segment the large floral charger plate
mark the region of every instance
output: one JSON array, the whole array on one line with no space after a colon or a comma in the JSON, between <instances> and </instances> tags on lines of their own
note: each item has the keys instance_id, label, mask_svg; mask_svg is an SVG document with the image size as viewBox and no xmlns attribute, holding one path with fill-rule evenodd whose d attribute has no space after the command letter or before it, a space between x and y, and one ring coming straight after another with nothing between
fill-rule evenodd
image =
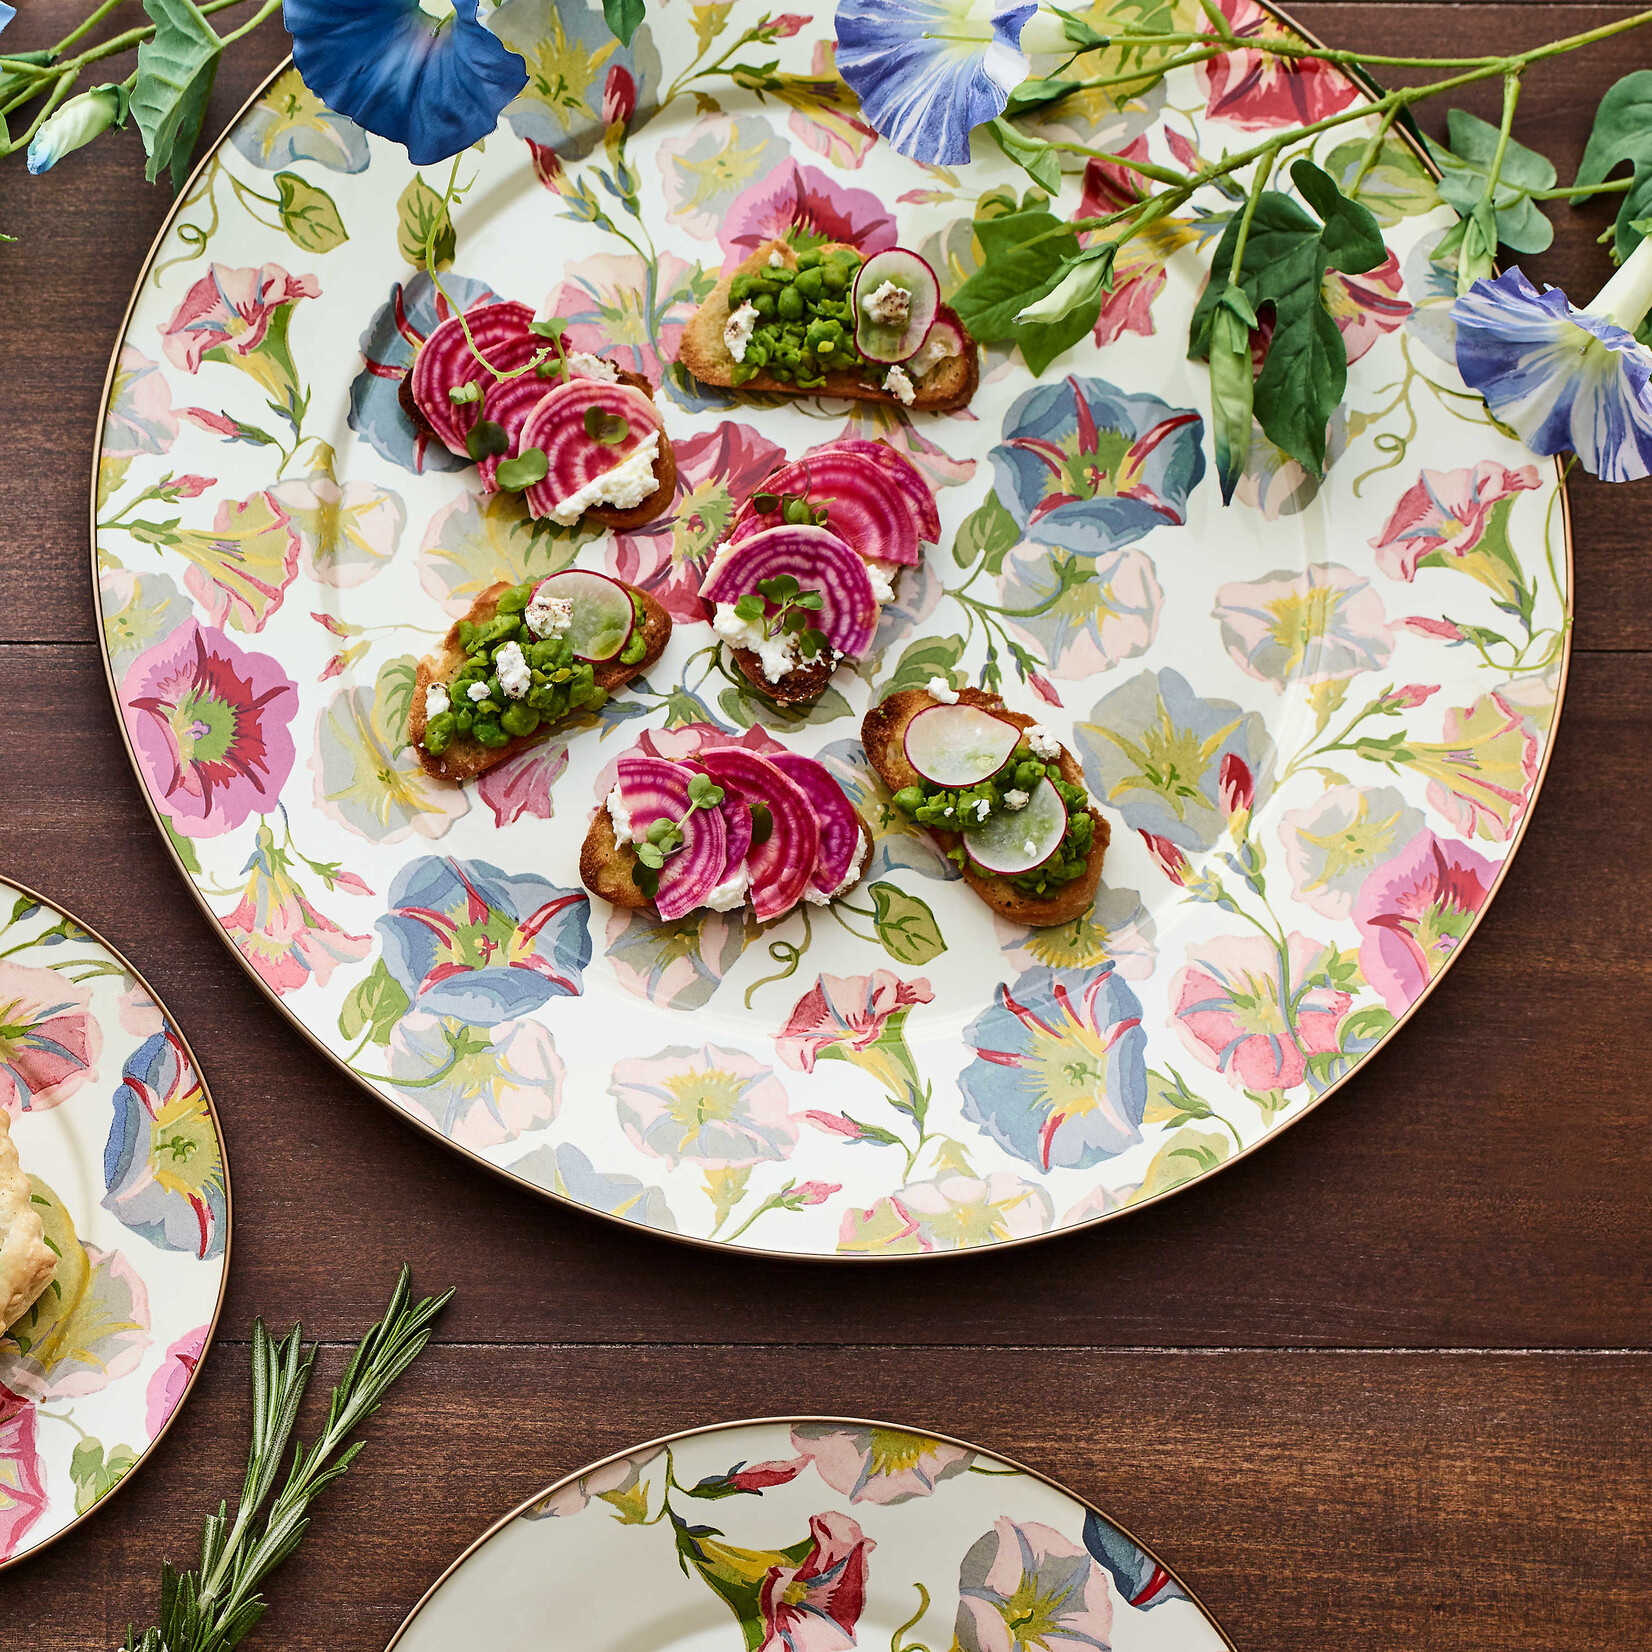
<instances>
[{"instance_id":1,"label":"large floral charger plate","mask_svg":"<svg viewBox=\"0 0 1652 1652\"><path fill-rule=\"evenodd\" d=\"M1368 193L1391 255L1366 277L1326 277L1352 365L1322 482L1256 436L1234 505L1223 510L1209 464L1208 370L1186 359L1187 324L1232 201L1216 190L1127 249L1098 326L1036 378L1018 354L989 349L973 406L947 419L806 399L772 403L699 389L674 363L681 328L720 270L771 234L921 248L953 292L978 264L977 223L1023 197L1029 181L996 151L958 172L911 163L874 138L834 70L830 15L773 17L746 3L657 8L624 49L582 0L505 0L491 24L528 60L530 83L491 138L456 163L462 202L442 218L449 168L423 173L278 72L201 168L153 251L112 363L96 485L96 576L111 689L142 786L192 889L282 1013L377 1096L473 1157L552 1196L664 1234L771 1252L878 1259L1020 1242L1103 1219L1204 1177L1303 1115L1382 1046L1466 943L1521 839L1548 757L1567 661L1570 558L1561 479L1489 422L1453 367L1450 276L1429 254L1455 218L1399 136L1378 148ZM695 587L731 509L779 460L846 431L882 436L907 451L939 491L943 541L902 585L868 662L785 727L722 666ZM638 533L547 531L407 423L398 386L440 310L493 294L550 304L581 349L610 350L657 382L681 477L671 514ZM669 756L735 738L761 751L778 738L831 764L877 830L866 884L846 901L762 929L732 913L662 925L588 899L577 877L578 844L620 752L637 742ZM997 922L933 848L894 819L858 744L859 716L879 695L945 674L1002 688L1072 745L1114 830L1102 890L1084 919L1043 932ZM648 586L677 619L668 655L592 726L551 739L462 791L425 779L405 744L415 660L484 586L581 563ZM1210 154L1364 95L1333 69L1229 62L1144 81L1065 114L1067 134L1111 152ZM1057 210L1082 216L1126 184L1098 161L1064 180ZM1355 121L1312 145L1324 168L1350 178L1371 134ZM1248 0L1226 0L1246 28L1267 20ZM442 291L415 265L436 244Z\"/></svg>"},{"instance_id":2,"label":"large floral charger plate","mask_svg":"<svg viewBox=\"0 0 1652 1652\"><path fill-rule=\"evenodd\" d=\"M1110 1652L1232 1652L1232 1644L1181 1579L1108 1516L1036 1472L961 1442L867 1420L812 1417L733 1423L660 1439L581 1469L515 1510L482 1536L426 1594L390 1643L390 1652L425 1652L477 1641L501 1652L537 1652L549 1634L595 1652L641 1646L715 1652L833 1652L858 1645L903 1651L1010 1652L1039 1647Z\"/></svg>"},{"instance_id":3,"label":"large floral charger plate","mask_svg":"<svg viewBox=\"0 0 1652 1652\"><path fill-rule=\"evenodd\" d=\"M136 1470L170 1427L202 1364L221 1308L230 1238L230 1192L222 1137L204 1079L179 1028L130 964L90 930L31 890L0 880L0 1100L57 1266L44 1295L0 1339L0 1568L15 1563L66 1533Z\"/></svg>"}]
</instances>

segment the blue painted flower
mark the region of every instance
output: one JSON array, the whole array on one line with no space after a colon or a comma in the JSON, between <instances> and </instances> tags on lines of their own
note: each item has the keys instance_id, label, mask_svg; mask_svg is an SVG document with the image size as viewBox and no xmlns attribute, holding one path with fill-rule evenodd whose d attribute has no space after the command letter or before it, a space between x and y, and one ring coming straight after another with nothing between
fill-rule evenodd
<instances>
[{"instance_id":1,"label":"blue painted flower","mask_svg":"<svg viewBox=\"0 0 1652 1652\"><path fill-rule=\"evenodd\" d=\"M376 311L361 337L360 346L365 365L351 384L348 424L385 458L415 473L456 470L470 462L415 427L400 403L399 390L411 368L418 347L451 311L425 272L420 272L406 283L394 283L389 300ZM467 310L477 303L497 301L497 296L486 283L449 273L442 282L447 293Z\"/></svg>"},{"instance_id":2,"label":"blue painted flower","mask_svg":"<svg viewBox=\"0 0 1652 1652\"><path fill-rule=\"evenodd\" d=\"M391 909L376 924L384 939L383 961L418 1010L486 1027L532 1012L554 997L578 995L593 951L588 928L589 898L584 889L562 889L533 874L510 875L486 862L431 856L414 862L400 872L390 890Z\"/></svg>"},{"instance_id":3,"label":"blue painted flower","mask_svg":"<svg viewBox=\"0 0 1652 1652\"><path fill-rule=\"evenodd\" d=\"M1083 1539L1086 1549L1110 1574L1122 1598L1137 1609L1147 1610L1173 1600L1185 1600L1189 1598L1168 1571L1124 1533L1096 1511L1090 1509L1085 1516Z\"/></svg>"},{"instance_id":4,"label":"blue painted flower","mask_svg":"<svg viewBox=\"0 0 1652 1652\"><path fill-rule=\"evenodd\" d=\"M1221 776L1229 758L1242 765L1253 779L1253 808L1259 808L1272 791L1276 749L1259 712L1246 712L1234 701L1201 698L1178 672L1166 667L1157 672L1143 671L1097 702L1088 719L1073 726L1089 787L1103 804L1120 812L1128 827L1194 851L1210 849L1226 829L1228 814L1222 795Z\"/></svg>"},{"instance_id":5,"label":"blue painted flower","mask_svg":"<svg viewBox=\"0 0 1652 1652\"><path fill-rule=\"evenodd\" d=\"M272 172L308 160L339 173L356 174L368 168L371 154L365 131L353 121L328 109L305 84L296 68L284 71L232 130L231 143L250 163Z\"/></svg>"},{"instance_id":6,"label":"blue painted flower","mask_svg":"<svg viewBox=\"0 0 1652 1652\"><path fill-rule=\"evenodd\" d=\"M1146 1041L1139 1000L1110 962L1089 970L1034 968L1021 975L1012 988L999 983L993 1005L976 1017L964 1034L978 1054L960 1076L964 1116L1008 1152L1042 1169L1087 1168L1138 1143L1147 1094Z\"/></svg>"},{"instance_id":7,"label":"blue painted flower","mask_svg":"<svg viewBox=\"0 0 1652 1652\"><path fill-rule=\"evenodd\" d=\"M1185 524L1188 498L1203 476L1202 417L1194 410L1176 409L1152 394L1131 395L1100 379L1070 376L1058 383L1041 385L1017 398L1005 419L1002 444L990 452L999 495L1026 537L1086 555L1103 555L1143 537L1157 526Z\"/></svg>"},{"instance_id":8,"label":"blue painted flower","mask_svg":"<svg viewBox=\"0 0 1652 1652\"><path fill-rule=\"evenodd\" d=\"M1633 288L1652 282L1652 244L1645 240L1588 310L1574 308L1561 290L1550 286L1540 295L1517 267L1490 281L1481 278L1454 306L1457 366L1466 384L1483 395L1489 411L1541 455L1573 449L1584 467L1604 480L1619 481L1652 475L1652 356L1631 333L1647 310L1646 297L1630 298Z\"/></svg>"},{"instance_id":9,"label":"blue painted flower","mask_svg":"<svg viewBox=\"0 0 1652 1652\"><path fill-rule=\"evenodd\" d=\"M165 1029L149 1037L127 1061L113 1099L113 1119L104 1154L105 1195L101 1203L125 1226L162 1249L187 1253L203 1259L223 1254L227 1238L227 1196L222 1149L198 1074L176 1035Z\"/></svg>"},{"instance_id":10,"label":"blue painted flower","mask_svg":"<svg viewBox=\"0 0 1652 1652\"><path fill-rule=\"evenodd\" d=\"M587 1208L599 1210L664 1232L679 1231L662 1189L625 1173L597 1171L589 1157L570 1141L554 1147L540 1146L508 1165L512 1173Z\"/></svg>"},{"instance_id":11,"label":"blue painted flower","mask_svg":"<svg viewBox=\"0 0 1652 1652\"><path fill-rule=\"evenodd\" d=\"M501 112L522 90L528 79L523 61L477 20L478 0L454 0L452 16L432 17L414 0L284 0L284 20L293 40L293 59L306 85L331 108L351 118L369 131L402 144L414 165L428 165L453 157L493 131Z\"/></svg>"},{"instance_id":12,"label":"blue painted flower","mask_svg":"<svg viewBox=\"0 0 1652 1652\"><path fill-rule=\"evenodd\" d=\"M865 119L900 152L926 162L955 166L970 161L970 129L1003 113L1010 93L1030 72L1022 47L1022 29L1039 8L1028 0L839 0L836 15L836 67L860 100Z\"/></svg>"}]
</instances>

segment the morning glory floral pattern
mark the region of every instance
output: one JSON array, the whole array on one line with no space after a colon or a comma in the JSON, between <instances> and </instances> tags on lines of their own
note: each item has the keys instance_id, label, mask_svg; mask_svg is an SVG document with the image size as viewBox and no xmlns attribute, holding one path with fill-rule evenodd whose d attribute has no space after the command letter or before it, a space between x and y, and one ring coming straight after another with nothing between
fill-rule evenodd
<instances>
[{"instance_id":1,"label":"morning glory floral pattern","mask_svg":"<svg viewBox=\"0 0 1652 1652\"><path fill-rule=\"evenodd\" d=\"M1535 343L1507 343L1513 312L1626 368L1591 324L1504 285L1458 304L1452 272L1429 256L1452 217L1398 138L1381 139L1376 209L1389 256L1366 276L1327 279L1350 370L1319 477L1254 432L1229 510L1209 483L1208 370L1179 347L1227 201L1211 190L1126 249L1096 325L1035 378L1012 346L982 351L980 389L960 416L742 395L695 383L677 359L685 326L721 274L770 237L920 251L949 302L979 267L982 224L1026 202L1027 177L988 143L962 165L962 127L1038 63L1060 18L992 0L917 0L774 14L749 1L654 9L622 47L594 0L504 0L483 24L525 77L483 145L460 151L454 180L316 98L290 68L276 74L205 163L146 275L111 380L98 469L98 615L128 745L170 845L258 986L383 1101L519 1182L632 1226L759 1251L871 1259L1013 1245L1114 1216L1213 1172L1316 1104L1390 1035L1468 941L1529 821L1552 741L1571 632L1566 520L1556 472L1464 396L1458 355L1523 384ZM718 666L698 583L739 505L773 469L843 435L890 442L934 487L942 531L883 613L872 650L803 717L784 719ZM571 347L608 354L652 383L677 456L677 490L659 519L618 533L545 527L412 423L402 398L418 348L453 313L509 299L564 318ZM762 926L741 909L666 923L589 898L577 879L579 841L631 745L679 758L728 742L816 755L840 782L872 835L862 882L842 900ZM1038 931L991 914L932 840L907 828L860 747L860 718L884 693L939 678L999 691L1067 746L1112 834L1091 910ZM561 727L464 788L431 779L407 745L419 661L483 589L572 567L603 571L651 590L676 624L663 659L586 723ZM1149 162L1235 150L1362 95L1337 67L1237 53L1146 86L1077 97L1033 129ZM23 990L0 967L0 1095L28 1110L122 1067L75 1040L77 1004ZM106 1188L111 1208L178 1244L192 1242L189 1176L145 1181L161 1126L130 1100ZM1100 155L1064 177L1049 210L1065 221L1114 209L1140 184ZM800 1600L856 1548L829 1530L781 1567ZM897 146L872 131L925 78L948 92ZM1346 181L1375 129L1352 121L1320 158ZM1284 27L1252 0L1220 0L1241 35ZM1082 14L1099 31L1136 18L1134 0L1103 0ZM1566 420L1620 404L1582 386ZM807 1509L780 1548L809 1543Z\"/></svg>"}]
</instances>

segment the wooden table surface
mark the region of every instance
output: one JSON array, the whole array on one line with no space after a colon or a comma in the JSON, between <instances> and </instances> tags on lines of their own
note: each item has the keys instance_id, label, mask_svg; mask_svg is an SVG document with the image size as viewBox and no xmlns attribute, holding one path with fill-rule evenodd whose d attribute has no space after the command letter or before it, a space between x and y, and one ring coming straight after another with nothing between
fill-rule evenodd
<instances>
[{"instance_id":1,"label":"wooden table surface","mask_svg":"<svg viewBox=\"0 0 1652 1652\"><path fill-rule=\"evenodd\" d=\"M1652 1152L1645 1031L1652 1020L1645 914L1652 903L1652 810L1634 768L1652 721L1651 484L1575 487L1576 648L1558 748L1517 864L1467 953L1392 1045L1309 1119L1220 1177L1133 1218L998 1257L853 1270L718 1256L632 1236L504 1185L398 1121L305 1046L250 984L185 893L141 802L105 694L88 588L85 498L101 381L117 323L169 197L147 186L130 132L33 179L7 164L0 222L20 243L0 250L0 874L37 886L101 929L152 979L201 1054L228 1136L237 1216L228 1298L214 1351L177 1427L115 1501L55 1547L0 1577L0 1645L39 1652L108 1647L155 1611L160 1558L193 1563L202 1515L239 1484L246 1422L247 1333L255 1315L320 1336L329 1375L407 1258L421 1287L461 1287L434 1346L370 1428L368 1451L325 1503L252 1645L309 1652L375 1652L446 1563L499 1513L589 1459L660 1433L724 1418L810 1411L879 1416L959 1434L1033 1464L1115 1513L1194 1583L1243 1652L1626 1649L1647 1644L1652 1615L1652 1362L1649 1358ZM1628 7L1403 3L1299 6L1303 25L1342 46L1385 52L1498 51L1584 29ZM1652 64L1652 36L1635 34L1531 76L1517 127L1571 178L1600 95L1619 74ZM1524 267L1586 299L1609 272L1595 238L1611 210L1557 207L1555 249ZM207 117L214 134L286 47L272 25L231 52ZM50 40L80 8L48 0L7 32L12 50ZM1472 88L1463 103L1494 117L1495 88Z\"/></svg>"}]
</instances>

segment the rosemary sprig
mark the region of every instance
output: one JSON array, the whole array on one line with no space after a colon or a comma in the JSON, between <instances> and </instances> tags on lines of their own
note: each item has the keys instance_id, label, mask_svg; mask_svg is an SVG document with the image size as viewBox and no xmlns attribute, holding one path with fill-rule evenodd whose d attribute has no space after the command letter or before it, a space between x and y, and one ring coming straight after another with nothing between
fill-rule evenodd
<instances>
[{"instance_id":1,"label":"rosemary sprig","mask_svg":"<svg viewBox=\"0 0 1652 1652\"><path fill-rule=\"evenodd\" d=\"M316 1345L304 1350L301 1323L279 1342L269 1336L261 1319L255 1322L252 1341L253 1416L247 1470L232 1525L225 1504L206 1518L199 1569L182 1573L163 1562L160 1625L139 1633L129 1626L124 1652L231 1652L251 1631L268 1608L258 1585L294 1551L307 1529L310 1505L330 1484L344 1474L365 1442L345 1443L352 1431L375 1412L385 1393L427 1345L433 1321L452 1297L453 1290L410 1306L410 1272L405 1264L384 1314L365 1334L331 1395L325 1425L312 1447L296 1442L286 1480L263 1520L259 1514L275 1487L315 1360Z\"/></svg>"}]
</instances>

